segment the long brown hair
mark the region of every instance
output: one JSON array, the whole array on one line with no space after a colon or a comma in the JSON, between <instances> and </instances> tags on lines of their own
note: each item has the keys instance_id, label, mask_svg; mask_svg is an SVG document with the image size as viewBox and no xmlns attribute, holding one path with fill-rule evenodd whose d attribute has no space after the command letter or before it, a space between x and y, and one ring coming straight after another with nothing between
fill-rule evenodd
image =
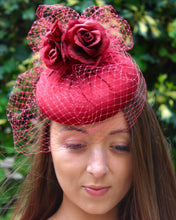
<instances>
[{"instance_id":1,"label":"long brown hair","mask_svg":"<svg viewBox=\"0 0 176 220\"><path fill-rule=\"evenodd\" d=\"M130 200L124 205L126 212L123 212L124 220L130 219L139 220L174 220L176 216L176 180L174 168L170 156L169 147L164 137L160 127L157 119L152 109L148 103L146 103L142 113L136 123L131 130L131 139L133 158L134 169L133 186L131 190L131 195ZM128 213L128 212L130 212L130 218Z\"/></svg>"},{"instance_id":2,"label":"long brown hair","mask_svg":"<svg viewBox=\"0 0 176 220\"><path fill-rule=\"evenodd\" d=\"M155 115L147 102L141 115L131 130L131 143L134 167L133 185L126 196L119 204L119 220L174 220L176 216L176 180L174 168L170 158L169 149L161 130ZM31 170L25 182L25 188L17 209L16 215L20 213L21 217L20 220L45 220L54 214L59 207L62 201L62 191L56 178L50 153L46 154L41 154L35 155L31 168Z\"/></svg>"}]
</instances>

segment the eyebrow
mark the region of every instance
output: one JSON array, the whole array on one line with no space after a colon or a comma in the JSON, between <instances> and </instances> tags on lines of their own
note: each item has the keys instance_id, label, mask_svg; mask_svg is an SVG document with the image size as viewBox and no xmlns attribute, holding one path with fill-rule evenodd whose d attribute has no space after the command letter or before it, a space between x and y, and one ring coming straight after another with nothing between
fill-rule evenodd
<instances>
[{"instance_id":1,"label":"eyebrow","mask_svg":"<svg viewBox=\"0 0 176 220\"><path fill-rule=\"evenodd\" d=\"M88 132L86 130L74 127L75 126L64 126L63 129L62 127L60 131L66 131L64 130L69 131L75 131L88 134Z\"/></svg>"},{"instance_id":2,"label":"eyebrow","mask_svg":"<svg viewBox=\"0 0 176 220\"><path fill-rule=\"evenodd\" d=\"M110 132L109 135L114 135L120 133L128 133L130 131L126 128L122 129L116 130Z\"/></svg>"},{"instance_id":3,"label":"eyebrow","mask_svg":"<svg viewBox=\"0 0 176 220\"><path fill-rule=\"evenodd\" d=\"M75 126L63 126L65 127L61 128L60 132L61 130L61 132L66 130L67 131L75 131L80 132L85 134L89 134L88 133L86 130L74 127ZM120 133L128 133L129 131L126 127L125 129L121 129L112 131L107 135L114 135Z\"/></svg>"}]
</instances>

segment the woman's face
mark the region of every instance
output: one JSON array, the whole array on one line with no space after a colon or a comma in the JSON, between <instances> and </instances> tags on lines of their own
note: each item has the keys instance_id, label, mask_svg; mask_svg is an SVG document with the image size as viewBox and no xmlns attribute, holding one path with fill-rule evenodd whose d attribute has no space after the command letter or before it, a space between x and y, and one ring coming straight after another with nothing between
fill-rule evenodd
<instances>
[{"instance_id":1,"label":"woman's face","mask_svg":"<svg viewBox=\"0 0 176 220\"><path fill-rule=\"evenodd\" d=\"M104 214L109 212L115 210L117 205L130 189L132 182L133 168L132 159L132 155L130 147L130 135L126 128L126 122L122 114L120 113L112 118L97 124L89 126L68 126L62 125L56 122L51 123L51 138L50 142L51 146L51 152L56 175L59 183L63 191L63 204L76 208L90 214Z\"/></svg>"}]
</instances>

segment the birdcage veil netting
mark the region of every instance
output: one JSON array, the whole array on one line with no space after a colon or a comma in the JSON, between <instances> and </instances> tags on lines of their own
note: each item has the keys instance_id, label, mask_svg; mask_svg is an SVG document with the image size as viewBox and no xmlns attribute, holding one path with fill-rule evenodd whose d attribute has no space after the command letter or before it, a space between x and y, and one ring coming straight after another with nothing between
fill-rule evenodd
<instances>
[{"instance_id":1,"label":"birdcage veil netting","mask_svg":"<svg viewBox=\"0 0 176 220\"><path fill-rule=\"evenodd\" d=\"M7 110L8 119L12 126L14 139L15 148L20 152L26 154L30 154L50 151L49 132L50 122L55 121L62 124L78 126L83 125L92 125L107 120L122 111L129 129L133 126L141 113L146 99L146 85L143 76L136 63L127 51L133 47L133 42L132 35L129 24L121 17L115 11L112 6L107 6L101 7L95 6L88 8L80 15L72 9L64 6L56 5L47 6L42 4L38 8L36 13L39 19L35 21L27 37L30 46L35 54L39 54L40 58L35 62L33 68L20 75L17 79L9 99Z\"/></svg>"}]
</instances>

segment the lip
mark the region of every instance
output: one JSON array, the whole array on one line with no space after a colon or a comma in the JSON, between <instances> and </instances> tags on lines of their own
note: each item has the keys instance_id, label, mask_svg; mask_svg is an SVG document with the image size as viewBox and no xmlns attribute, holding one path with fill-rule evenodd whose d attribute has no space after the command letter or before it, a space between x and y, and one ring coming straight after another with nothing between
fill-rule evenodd
<instances>
[{"instance_id":1,"label":"lip","mask_svg":"<svg viewBox=\"0 0 176 220\"><path fill-rule=\"evenodd\" d=\"M111 187L112 186L83 186L84 190L90 195L96 197L100 197L104 195L108 192Z\"/></svg>"}]
</instances>

